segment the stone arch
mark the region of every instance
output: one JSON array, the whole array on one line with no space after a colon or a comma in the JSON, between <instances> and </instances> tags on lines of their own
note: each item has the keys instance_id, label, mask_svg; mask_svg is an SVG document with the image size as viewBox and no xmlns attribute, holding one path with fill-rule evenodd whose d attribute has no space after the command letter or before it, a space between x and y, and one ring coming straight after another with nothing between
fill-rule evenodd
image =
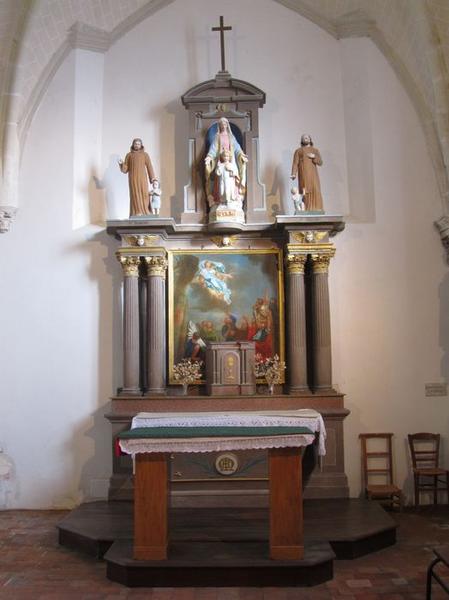
<instances>
[{"instance_id":1,"label":"stone arch","mask_svg":"<svg viewBox=\"0 0 449 600\"><path fill-rule=\"evenodd\" d=\"M435 34L434 16L428 3L422 8L418 3L408 4L405 9L393 2L387 16L382 4L368 0L346 0L342 2L323 0L272 0L309 20L337 39L352 37L370 37L395 71L406 90L420 118L426 136L442 199L444 214L449 211L449 145L444 124L448 117L447 90L441 91L442 82L447 82L447 67L449 56L435 56L445 54L444 42L418 25L424 20ZM76 13L70 0L61 0L59 11L68 18L55 21L43 19L40 11L46 11L46 0L39 4L27 0L23 0L15 26L15 34L0 40L0 49L5 50L10 62L8 78L3 71L3 102L0 108L1 129L4 136L2 155L3 173L9 172L5 162L12 156L13 172L18 169L18 158L12 155L21 151L29 126L47 88L58 68L71 49L80 48L104 52L115 42L139 23L176 0L132 0L126 9L119 2L108 12L102 2L92 2L91 6L85 5ZM394 47L393 24L397 31L405 31L404 13L416 28L415 39L407 40L408 46ZM39 40L51 31L57 43L46 49L39 48ZM415 70L409 58L413 53L422 58L424 48L424 67ZM5 8L14 6L17 0L4 0ZM34 79L27 78L27 69L31 69ZM3 192L0 205L7 204ZM73 15L73 22L67 31L67 25ZM7 185L4 189L8 194L12 186Z\"/></svg>"}]
</instances>

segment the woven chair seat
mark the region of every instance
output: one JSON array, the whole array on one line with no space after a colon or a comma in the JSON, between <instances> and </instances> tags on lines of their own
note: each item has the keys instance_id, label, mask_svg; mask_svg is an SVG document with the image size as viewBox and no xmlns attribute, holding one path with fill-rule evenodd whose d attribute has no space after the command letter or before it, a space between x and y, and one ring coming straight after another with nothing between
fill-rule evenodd
<instances>
[{"instance_id":1,"label":"woven chair seat","mask_svg":"<svg viewBox=\"0 0 449 600\"><path fill-rule=\"evenodd\" d=\"M446 475L447 471L446 469L438 468L414 468L413 471L418 474L424 476L428 475L429 476L433 476Z\"/></svg>"},{"instance_id":2,"label":"woven chair seat","mask_svg":"<svg viewBox=\"0 0 449 600\"><path fill-rule=\"evenodd\" d=\"M366 490L373 495L384 495L399 494L401 493L401 489L395 485L388 485L390 484L381 485L371 484L366 486Z\"/></svg>"}]
</instances>

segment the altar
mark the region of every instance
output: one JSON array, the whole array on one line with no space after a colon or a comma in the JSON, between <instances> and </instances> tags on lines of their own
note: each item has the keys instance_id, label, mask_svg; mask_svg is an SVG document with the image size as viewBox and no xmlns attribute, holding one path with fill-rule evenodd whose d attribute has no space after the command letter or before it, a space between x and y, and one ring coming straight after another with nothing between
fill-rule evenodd
<instances>
[{"instance_id":1,"label":"altar","mask_svg":"<svg viewBox=\"0 0 449 600\"><path fill-rule=\"evenodd\" d=\"M168 414L142 414L135 417L131 429L119 435L121 449L135 459L134 538L134 560L165 560L168 556L168 455L173 452L198 453L213 451L252 449L269 449L270 513L270 528L269 557L275 560L300 560L304 557L303 536L302 480L301 448L313 443L315 438L314 431L319 432L319 453L324 453L325 430L321 416L313 411L265 411L260 413L229 413L225 415L218 413Z\"/></svg>"}]
</instances>

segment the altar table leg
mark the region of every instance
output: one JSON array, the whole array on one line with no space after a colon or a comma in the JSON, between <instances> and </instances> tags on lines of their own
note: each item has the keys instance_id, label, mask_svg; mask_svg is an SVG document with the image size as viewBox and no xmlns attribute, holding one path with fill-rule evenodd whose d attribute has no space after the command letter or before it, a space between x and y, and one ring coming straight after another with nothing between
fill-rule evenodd
<instances>
[{"instance_id":1,"label":"altar table leg","mask_svg":"<svg viewBox=\"0 0 449 600\"><path fill-rule=\"evenodd\" d=\"M296 448L269 449L270 512L270 558L280 560L295 560L302 559L304 554L303 537L302 473L301 448Z\"/></svg>"},{"instance_id":2,"label":"altar table leg","mask_svg":"<svg viewBox=\"0 0 449 600\"><path fill-rule=\"evenodd\" d=\"M167 559L168 533L168 476L166 455L159 453L144 453L136 455L134 490L134 560L162 560Z\"/></svg>"}]
</instances>

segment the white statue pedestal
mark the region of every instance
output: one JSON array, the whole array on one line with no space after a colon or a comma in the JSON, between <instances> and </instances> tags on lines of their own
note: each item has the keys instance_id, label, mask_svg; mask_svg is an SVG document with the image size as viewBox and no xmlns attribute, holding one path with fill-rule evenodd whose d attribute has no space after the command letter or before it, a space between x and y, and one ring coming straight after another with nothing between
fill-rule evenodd
<instances>
[{"instance_id":1,"label":"white statue pedestal","mask_svg":"<svg viewBox=\"0 0 449 600\"><path fill-rule=\"evenodd\" d=\"M241 203L231 203L227 205L222 204L218 205L213 205L210 210L209 217L209 223L227 223L231 222L238 223L245 223L245 216L243 211L241 207Z\"/></svg>"}]
</instances>

